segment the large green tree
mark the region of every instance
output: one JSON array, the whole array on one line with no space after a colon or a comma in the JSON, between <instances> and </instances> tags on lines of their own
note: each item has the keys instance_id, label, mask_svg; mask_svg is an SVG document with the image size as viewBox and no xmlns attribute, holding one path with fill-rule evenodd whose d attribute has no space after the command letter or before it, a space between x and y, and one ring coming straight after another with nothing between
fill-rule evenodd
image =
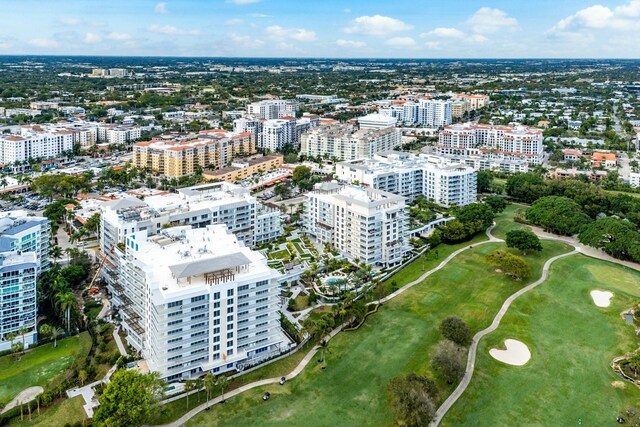
<instances>
[{"instance_id":1,"label":"large green tree","mask_svg":"<svg viewBox=\"0 0 640 427\"><path fill-rule=\"evenodd\" d=\"M439 329L442 335L448 340L462 346L467 346L471 343L472 337L472 333L470 329L464 321L458 317L452 316L444 319L440 324Z\"/></svg>"},{"instance_id":2,"label":"large green tree","mask_svg":"<svg viewBox=\"0 0 640 427\"><path fill-rule=\"evenodd\" d=\"M133 370L119 370L114 373L100 398L100 404L93 419L96 426L115 427L133 427L145 424L154 410L155 405L162 393L164 383L159 378L158 373L146 374L141 374Z\"/></svg>"},{"instance_id":3,"label":"large green tree","mask_svg":"<svg viewBox=\"0 0 640 427\"><path fill-rule=\"evenodd\" d=\"M535 234L527 230L521 229L514 230L510 230L506 235L506 243L507 247L519 249L524 254L530 251L542 251L542 246L540 240Z\"/></svg>"},{"instance_id":4,"label":"large green tree","mask_svg":"<svg viewBox=\"0 0 640 427\"><path fill-rule=\"evenodd\" d=\"M543 227L545 231L566 235L572 235L578 233L582 227L586 225L590 222L590 218L584 213L579 205L574 201L566 197L556 196L547 196L536 200L530 208L525 213L526 219L533 224Z\"/></svg>"},{"instance_id":5,"label":"large green tree","mask_svg":"<svg viewBox=\"0 0 640 427\"><path fill-rule=\"evenodd\" d=\"M598 219L584 227L578 236L581 243L603 250L611 256L621 259L640 262L640 234L632 223L622 219L610 217Z\"/></svg>"},{"instance_id":6,"label":"large green tree","mask_svg":"<svg viewBox=\"0 0 640 427\"><path fill-rule=\"evenodd\" d=\"M529 265L522 258L512 254L503 250L496 250L486 256L487 261L501 270L505 274L516 280L519 280L529 276L531 272Z\"/></svg>"},{"instance_id":7,"label":"large green tree","mask_svg":"<svg viewBox=\"0 0 640 427\"><path fill-rule=\"evenodd\" d=\"M399 424L409 427L419 427L426 426L432 421L435 414L435 406L434 401L436 400L437 390L435 383L430 379L413 374L393 378L388 385L389 398L389 402L396 415L396 418Z\"/></svg>"},{"instance_id":8,"label":"large green tree","mask_svg":"<svg viewBox=\"0 0 640 427\"><path fill-rule=\"evenodd\" d=\"M452 341L446 340L438 343L434 350L434 353L432 359L432 366L440 378L450 384L460 381L464 374L466 366L466 350Z\"/></svg>"}]
</instances>

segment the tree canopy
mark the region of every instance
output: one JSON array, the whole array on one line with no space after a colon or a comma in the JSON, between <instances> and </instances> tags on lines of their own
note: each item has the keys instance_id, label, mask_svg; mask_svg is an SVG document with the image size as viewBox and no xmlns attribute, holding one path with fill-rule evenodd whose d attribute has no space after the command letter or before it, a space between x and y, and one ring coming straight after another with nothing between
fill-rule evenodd
<instances>
[{"instance_id":1,"label":"tree canopy","mask_svg":"<svg viewBox=\"0 0 640 427\"><path fill-rule=\"evenodd\" d=\"M543 227L545 231L553 232L558 234L571 235L578 233L582 227L586 225L590 222L590 218L586 215L575 201L566 197L556 196L546 196L535 201L525 214L527 220L536 225Z\"/></svg>"},{"instance_id":2,"label":"tree canopy","mask_svg":"<svg viewBox=\"0 0 640 427\"><path fill-rule=\"evenodd\" d=\"M542 246L540 240L535 234L529 231L521 229L517 229L515 230L510 230L506 235L506 243L507 247L519 249L525 256L528 251L542 251Z\"/></svg>"},{"instance_id":3,"label":"tree canopy","mask_svg":"<svg viewBox=\"0 0 640 427\"><path fill-rule=\"evenodd\" d=\"M487 261L501 270L505 274L516 280L520 280L529 276L531 272L529 265L520 257L517 256L503 250L496 250L486 256Z\"/></svg>"},{"instance_id":4,"label":"tree canopy","mask_svg":"<svg viewBox=\"0 0 640 427\"><path fill-rule=\"evenodd\" d=\"M156 373L150 374L140 374L133 370L118 370L113 374L100 399L100 405L95 413L94 420L95 425L109 427L127 427L143 425L148 420L154 409L154 405L162 393L163 384Z\"/></svg>"},{"instance_id":5,"label":"tree canopy","mask_svg":"<svg viewBox=\"0 0 640 427\"><path fill-rule=\"evenodd\" d=\"M470 329L464 321L458 317L453 316L445 318L440 324L439 330L446 339L462 346L467 346L471 343L472 337L472 333Z\"/></svg>"},{"instance_id":6,"label":"tree canopy","mask_svg":"<svg viewBox=\"0 0 640 427\"><path fill-rule=\"evenodd\" d=\"M584 244L601 249L610 255L620 259L635 261L640 263L640 234L632 223L622 219L610 217L607 217L598 219L584 227L578 236L579 241Z\"/></svg>"},{"instance_id":7,"label":"tree canopy","mask_svg":"<svg viewBox=\"0 0 640 427\"><path fill-rule=\"evenodd\" d=\"M390 396L390 404L396 415L397 421L403 425L409 427L420 427L428 425L435 416L435 404L437 389L435 383L430 379L413 374L393 378L388 385L388 389Z\"/></svg>"}]
</instances>

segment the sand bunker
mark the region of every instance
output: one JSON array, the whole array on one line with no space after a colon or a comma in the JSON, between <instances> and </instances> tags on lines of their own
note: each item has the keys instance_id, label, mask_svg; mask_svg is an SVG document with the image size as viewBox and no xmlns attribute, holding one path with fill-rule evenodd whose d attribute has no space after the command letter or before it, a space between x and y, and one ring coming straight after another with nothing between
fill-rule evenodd
<instances>
[{"instance_id":1,"label":"sand bunker","mask_svg":"<svg viewBox=\"0 0 640 427\"><path fill-rule=\"evenodd\" d=\"M490 349L489 353L494 359L507 364L517 366L523 366L530 360L531 354L526 344L522 342L512 339L507 339L505 342L506 350L495 349Z\"/></svg>"},{"instance_id":2,"label":"sand bunker","mask_svg":"<svg viewBox=\"0 0 640 427\"><path fill-rule=\"evenodd\" d=\"M610 300L613 296L613 293L608 291L593 290L590 293L595 305L599 307L608 307L610 304Z\"/></svg>"}]
</instances>

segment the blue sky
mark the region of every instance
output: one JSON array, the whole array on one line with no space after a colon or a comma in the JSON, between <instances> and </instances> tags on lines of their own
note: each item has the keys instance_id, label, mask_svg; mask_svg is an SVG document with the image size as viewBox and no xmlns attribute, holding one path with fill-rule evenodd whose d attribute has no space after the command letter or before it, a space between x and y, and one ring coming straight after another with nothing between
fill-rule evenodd
<instances>
[{"instance_id":1,"label":"blue sky","mask_svg":"<svg viewBox=\"0 0 640 427\"><path fill-rule=\"evenodd\" d=\"M640 58L640 0L508 0L496 1L456 0L452 1L398 0L309 1L305 0L170 0L164 1L126 0L0 0L0 54L139 55L195 56L318 57L487 58L505 57Z\"/></svg>"}]
</instances>

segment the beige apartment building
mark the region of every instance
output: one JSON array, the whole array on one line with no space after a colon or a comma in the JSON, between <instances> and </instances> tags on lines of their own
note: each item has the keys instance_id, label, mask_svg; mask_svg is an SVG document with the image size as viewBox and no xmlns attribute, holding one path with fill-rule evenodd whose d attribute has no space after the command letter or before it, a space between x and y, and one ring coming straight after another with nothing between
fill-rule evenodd
<instances>
[{"instance_id":1,"label":"beige apartment building","mask_svg":"<svg viewBox=\"0 0 640 427\"><path fill-rule=\"evenodd\" d=\"M256 147L254 134L247 132L234 133L221 130L204 131L195 139L183 141L165 141L159 140L139 142L133 145L133 163L135 167L149 169L167 177L174 178L191 175L199 168L220 168L231 163L235 157L255 154Z\"/></svg>"}]
</instances>

